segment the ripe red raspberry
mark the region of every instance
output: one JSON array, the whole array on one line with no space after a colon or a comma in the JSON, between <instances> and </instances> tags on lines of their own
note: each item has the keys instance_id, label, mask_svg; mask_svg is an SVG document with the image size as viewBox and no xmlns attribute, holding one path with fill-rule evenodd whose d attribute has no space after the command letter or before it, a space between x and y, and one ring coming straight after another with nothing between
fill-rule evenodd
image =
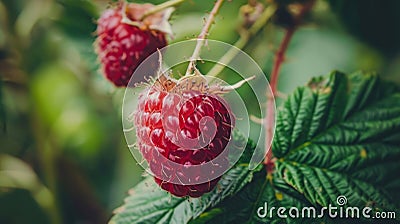
<instances>
[{"instance_id":1,"label":"ripe red raspberry","mask_svg":"<svg viewBox=\"0 0 400 224\"><path fill-rule=\"evenodd\" d=\"M154 6L150 4L138 4L130 3L125 5L119 4L115 7L106 10L98 20L96 47L96 51L102 66L102 71L105 76L117 86L127 86L132 74L141 62L158 49L162 48L167 45L166 34L169 30L169 25L167 21L171 10L168 10L151 15L140 21L138 19L145 11Z\"/></svg>"},{"instance_id":2,"label":"ripe red raspberry","mask_svg":"<svg viewBox=\"0 0 400 224\"><path fill-rule=\"evenodd\" d=\"M205 88L188 88L171 80L162 80L163 76L158 79L159 84L146 88L139 96L137 109L134 115L134 123L136 128L137 144L144 158L148 162L150 170L154 174L156 183L163 189L178 197L188 196L193 197L198 197L212 190L220 179L220 175L215 176L216 173L221 174L228 169L229 165L227 150L224 150L230 139L233 126L233 122L230 108L221 97L210 92ZM192 83L194 80L188 79L185 84Z\"/></svg>"}]
</instances>

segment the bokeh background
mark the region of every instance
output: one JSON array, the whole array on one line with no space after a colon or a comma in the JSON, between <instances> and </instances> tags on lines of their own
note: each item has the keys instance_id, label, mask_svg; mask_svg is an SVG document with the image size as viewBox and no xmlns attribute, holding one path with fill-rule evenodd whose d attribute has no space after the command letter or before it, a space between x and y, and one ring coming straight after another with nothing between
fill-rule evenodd
<instances>
[{"instance_id":1,"label":"bokeh background","mask_svg":"<svg viewBox=\"0 0 400 224\"><path fill-rule=\"evenodd\" d=\"M101 11L112 1L102 0L0 0L0 223L105 223L112 216L112 210L121 204L128 190L141 180L143 172L131 155L124 139L121 120L121 107L124 90L116 88L102 77L93 47L95 23ZM383 78L400 84L400 1L358 0L318 0L310 16L306 18L305 23L296 33L289 47L286 61L281 71L279 90L284 93L290 93L295 87L305 84L310 77L326 74L335 69L350 72L361 69L378 71ZM179 7L171 18L174 35L170 43L195 37L201 29L206 13L212 8L213 0L188 0ZM274 52L278 46L283 33L282 27L271 22L251 40L244 50L252 56L268 75L271 69ZM225 3L208 38L234 43L238 39L243 20L239 8L249 2L246 0L234 0ZM240 93L245 96L248 90L244 89ZM207 71L207 64L199 68ZM149 1L157 4L164 1ZM267 1L259 0L266 5Z\"/></svg>"}]
</instances>

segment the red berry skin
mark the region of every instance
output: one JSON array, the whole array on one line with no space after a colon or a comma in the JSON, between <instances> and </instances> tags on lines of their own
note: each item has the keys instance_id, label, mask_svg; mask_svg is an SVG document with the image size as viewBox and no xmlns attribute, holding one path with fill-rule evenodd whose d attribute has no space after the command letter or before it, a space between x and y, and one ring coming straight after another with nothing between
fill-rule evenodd
<instances>
[{"instance_id":1,"label":"red berry skin","mask_svg":"<svg viewBox=\"0 0 400 224\"><path fill-rule=\"evenodd\" d=\"M95 42L97 54L102 66L102 71L106 78L119 87L128 85L130 79L133 73L141 62L158 49L165 47L167 45L166 34L160 31L128 24L122 22L122 15L123 11L120 5L115 8L107 9L98 20L98 24L96 32L97 36L96 42Z\"/></svg>"},{"instance_id":2,"label":"red berry skin","mask_svg":"<svg viewBox=\"0 0 400 224\"><path fill-rule=\"evenodd\" d=\"M144 158L148 162L151 172L154 174L155 182L163 189L178 197L198 197L214 189L218 182L220 177L210 179L206 182L198 184L192 184L190 179L185 171L185 167L189 167L195 165L200 165L210 161L221 155L221 162L213 163L212 167L205 170L200 168L190 175L192 177L198 177L207 178L219 170L227 170L229 165L228 156L225 149L231 137L232 126L231 114L230 109L222 98L216 95L201 92L192 90L187 90L177 94L168 92L152 86L144 90L139 96L138 105L134 117L134 123L136 127L137 143L138 147ZM188 135L189 139L189 143L194 151L181 146L179 139ZM215 123L216 130L207 130L211 125L200 124L205 121L205 117L211 118ZM167 162L168 160L185 166L169 166ZM195 139L195 141L190 141L190 139ZM201 138L198 137L203 134Z\"/></svg>"}]
</instances>

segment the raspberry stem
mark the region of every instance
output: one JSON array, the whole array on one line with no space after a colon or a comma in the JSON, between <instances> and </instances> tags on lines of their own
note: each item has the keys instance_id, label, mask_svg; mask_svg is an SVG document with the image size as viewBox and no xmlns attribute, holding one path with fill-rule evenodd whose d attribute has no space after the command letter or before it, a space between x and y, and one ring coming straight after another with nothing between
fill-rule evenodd
<instances>
[{"instance_id":1,"label":"raspberry stem","mask_svg":"<svg viewBox=\"0 0 400 224\"><path fill-rule=\"evenodd\" d=\"M200 54L201 48L204 44L206 38L211 27L215 20L215 16L216 16L224 1L225 0L217 0L211 12L210 13L202 30L198 37L196 46L195 47L194 51L190 60L186 73L186 75L188 75L192 74L195 67L195 63L197 59L198 59Z\"/></svg>"},{"instance_id":2,"label":"raspberry stem","mask_svg":"<svg viewBox=\"0 0 400 224\"><path fill-rule=\"evenodd\" d=\"M284 56L287 49L290 41L294 33L296 28L292 27L287 29L283 39L278 50L275 55L275 61L272 70L270 81L270 85L272 93L272 96L269 96L270 92L268 91L266 114L264 125L266 132L265 140L265 144L269 144L272 140L273 136L273 129L275 117L275 111L274 98L277 93L277 85L279 76L279 72L284 60ZM267 154L264 161L264 164L267 165L267 170L269 165L271 165L272 151L270 146L266 145Z\"/></svg>"},{"instance_id":3,"label":"raspberry stem","mask_svg":"<svg viewBox=\"0 0 400 224\"><path fill-rule=\"evenodd\" d=\"M266 115L264 125L265 125L266 135L265 143L267 144L272 141L273 135L273 129L275 117L274 98L278 92L277 87L279 76L279 72L282 65L285 59L285 53L293 36L295 32L301 24L303 18L307 12L309 12L314 4L315 0L310 0L302 6L301 11L295 17L295 22L293 26L286 28L286 31L278 50L275 55L274 63L271 74L270 81L270 85L272 93L272 96L268 96L267 101ZM272 171L274 165L274 161L272 151L272 146L266 145L267 154L264 161L267 171ZM266 93L269 94L269 92Z\"/></svg>"},{"instance_id":4,"label":"raspberry stem","mask_svg":"<svg viewBox=\"0 0 400 224\"><path fill-rule=\"evenodd\" d=\"M207 76L214 77L221 73L225 66L227 64L234 59L234 58L238 52L237 49L242 49L248 44L252 37L258 33L270 20L276 11L277 7L274 3L266 8L254 24L246 31L241 33L240 38L235 42L234 47L233 47L220 59L220 63L215 64L207 74Z\"/></svg>"},{"instance_id":5,"label":"raspberry stem","mask_svg":"<svg viewBox=\"0 0 400 224\"><path fill-rule=\"evenodd\" d=\"M169 0L171 1L167 1L155 6L152 8L144 12L144 13L140 18L139 20L142 20L148 16L156 13L171 7L176 6L182 3L187 0Z\"/></svg>"}]
</instances>

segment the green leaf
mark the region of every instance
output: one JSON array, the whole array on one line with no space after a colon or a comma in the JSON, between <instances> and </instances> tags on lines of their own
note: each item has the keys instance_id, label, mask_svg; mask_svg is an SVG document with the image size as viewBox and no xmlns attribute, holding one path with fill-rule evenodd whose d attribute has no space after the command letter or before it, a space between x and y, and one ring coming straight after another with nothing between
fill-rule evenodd
<instances>
[{"instance_id":1,"label":"green leaf","mask_svg":"<svg viewBox=\"0 0 400 224\"><path fill-rule=\"evenodd\" d=\"M171 195L167 192L161 189L154 181L152 177L147 178L130 191L130 195L125 200L125 204L116 210L115 216L111 219L110 223L186 223L201 215L206 210L214 206L226 198L235 194L247 184L251 181L253 172L248 169L249 162L255 146L251 141L246 141L238 132L234 132L233 136L234 144L237 145L247 144L243 155L236 165L232 168L222 177L217 186L213 191L198 198L178 198ZM260 171L261 166L254 171Z\"/></svg>"},{"instance_id":2,"label":"green leaf","mask_svg":"<svg viewBox=\"0 0 400 224\"><path fill-rule=\"evenodd\" d=\"M331 219L326 216L312 219L302 218L278 217L276 212L272 215L260 216L256 213L267 203L268 208L274 207L297 208L301 212L304 207L315 207L318 216L322 207L330 205L337 206L337 197L342 195L348 198L346 206L362 208L367 206L375 209L372 211L392 211L399 212L400 182L397 177L400 167L400 95L398 87L382 81L374 74L360 72L349 75L333 71L328 78L315 78L305 87L299 87L278 112L275 137L273 144L273 152L276 158L275 171L268 174L261 166L252 174L246 168L246 162L251 157L252 151L247 149L239 163L222 178L219 189L199 199L187 200L173 197L162 191L151 181L138 185L136 193L129 197L119 213L111 220L118 223L139 222L174 223L178 222L205 223L338 223L346 223L354 221L353 219ZM155 192L148 193L151 184ZM358 219L357 222L365 222L369 220Z\"/></svg>"},{"instance_id":3,"label":"green leaf","mask_svg":"<svg viewBox=\"0 0 400 224\"><path fill-rule=\"evenodd\" d=\"M326 215L322 218L311 219L301 218L278 218L276 212L272 216L261 217L257 216L257 210L267 202L268 208L274 207L295 207L300 210L305 207L315 207L318 216L322 206L337 206L336 198L342 194L348 198L347 206L361 208L367 206L372 207L377 211L399 211L399 194L400 182L397 177L400 167L400 95L396 87L381 81L373 74L354 73L348 76L339 72L334 72L327 78L315 78L305 87L300 87L288 99L278 114L275 139L273 145L273 152L276 157L275 172L267 175L264 170L255 174L252 182L244 187L238 194L225 200L216 207L207 211L195 221L199 223L338 223L352 223L353 219L331 219ZM357 219L358 224L368 220Z\"/></svg>"},{"instance_id":4,"label":"green leaf","mask_svg":"<svg viewBox=\"0 0 400 224\"><path fill-rule=\"evenodd\" d=\"M339 72L333 72L328 79L318 78L311 81L307 87L298 88L288 99L278 115L275 139L273 145L273 153L278 159L276 166L277 178L281 178L290 186L305 196L313 205L318 206L336 205L336 198L341 195L346 196L348 200L347 205L361 208L374 205L376 210L399 211L400 203L398 190L400 186L400 182L397 177L400 170L400 94L395 86L382 81L374 74L355 73L348 76Z\"/></svg>"}]
</instances>

